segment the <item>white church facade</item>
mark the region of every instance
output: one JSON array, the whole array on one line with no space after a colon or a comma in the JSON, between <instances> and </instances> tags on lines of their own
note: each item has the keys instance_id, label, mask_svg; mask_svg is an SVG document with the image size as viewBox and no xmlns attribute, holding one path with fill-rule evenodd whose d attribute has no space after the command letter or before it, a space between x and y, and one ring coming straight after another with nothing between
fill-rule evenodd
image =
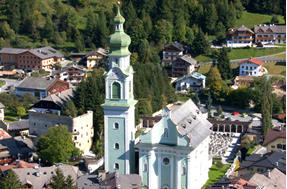
<instances>
[{"instance_id":1,"label":"white church facade","mask_svg":"<svg viewBox=\"0 0 287 189\"><path fill-rule=\"evenodd\" d=\"M204 185L208 178L208 171L213 161L209 157L208 148L209 150L209 138L211 125L205 117L191 100L189 100L181 105L176 105L170 109L165 108L162 112L162 119L154 125L152 129L146 133L140 136L140 139L136 146L139 150L139 173L142 179L142 185L147 188L168 189L199 189Z\"/></svg>"},{"instance_id":2,"label":"white church facade","mask_svg":"<svg viewBox=\"0 0 287 189\"><path fill-rule=\"evenodd\" d=\"M124 174L138 173L141 177L143 188L156 189L200 189L205 183L208 178L208 171L211 165L211 161L208 154L210 129L211 125L192 101L190 100L183 104L170 109L165 108L162 113L162 119L157 123L148 131L140 136L137 144L135 144L135 106L137 102L134 98L133 91L133 76L134 72L130 62L130 53L128 49L131 42L130 37L124 32L123 25L125 19L121 16L119 8L117 14L114 20L115 28L115 33L110 36L109 70L106 74L105 85L105 102L102 106L104 110L104 116L105 154L104 161L105 171L110 172L117 172ZM139 158L135 159L135 151L139 152Z\"/></svg>"}]
</instances>

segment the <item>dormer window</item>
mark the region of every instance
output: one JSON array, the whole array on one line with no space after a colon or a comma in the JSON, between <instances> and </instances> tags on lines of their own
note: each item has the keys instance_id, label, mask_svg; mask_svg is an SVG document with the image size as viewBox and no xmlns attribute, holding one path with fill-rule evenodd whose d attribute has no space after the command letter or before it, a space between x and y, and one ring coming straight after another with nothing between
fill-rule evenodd
<instances>
[{"instance_id":1,"label":"dormer window","mask_svg":"<svg viewBox=\"0 0 287 189\"><path fill-rule=\"evenodd\" d=\"M187 121L190 125L192 122L192 120L191 119L187 119Z\"/></svg>"},{"instance_id":2,"label":"dormer window","mask_svg":"<svg viewBox=\"0 0 287 189\"><path fill-rule=\"evenodd\" d=\"M186 124L183 123L183 124L180 125L185 129L186 128Z\"/></svg>"}]
</instances>

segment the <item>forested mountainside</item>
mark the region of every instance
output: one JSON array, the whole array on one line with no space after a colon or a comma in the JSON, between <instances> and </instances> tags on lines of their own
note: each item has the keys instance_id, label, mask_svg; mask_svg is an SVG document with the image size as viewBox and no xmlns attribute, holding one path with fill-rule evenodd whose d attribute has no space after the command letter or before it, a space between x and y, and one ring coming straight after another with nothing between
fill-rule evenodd
<instances>
[{"instance_id":1,"label":"forested mountainside","mask_svg":"<svg viewBox=\"0 0 287 189\"><path fill-rule=\"evenodd\" d=\"M19 0L2 0L0 3L0 46L29 47L49 45L69 51L81 51L97 47L106 47L108 44L108 36L113 30L112 25L112 21L114 14L116 0ZM123 0L121 5L124 17L126 18L125 28L127 33L131 36L132 40L131 51L137 52L141 49L145 49L147 45L154 47L159 47L168 42L176 40L188 44L192 44L194 37L201 30L206 34L215 36L219 38L223 36L228 28L233 26L236 19L240 17L243 10L246 9L249 11L285 15L285 0L212 0ZM157 53L157 48L153 48L151 53Z\"/></svg>"}]
</instances>

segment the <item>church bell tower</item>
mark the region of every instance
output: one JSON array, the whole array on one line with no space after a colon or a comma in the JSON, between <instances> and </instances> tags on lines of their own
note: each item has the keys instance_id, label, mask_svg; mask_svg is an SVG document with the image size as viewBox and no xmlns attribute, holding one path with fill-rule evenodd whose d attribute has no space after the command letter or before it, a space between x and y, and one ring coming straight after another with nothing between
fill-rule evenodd
<instances>
[{"instance_id":1,"label":"church bell tower","mask_svg":"<svg viewBox=\"0 0 287 189\"><path fill-rule=\"evenodd\" d=\"M131 54L128 48L131 42L130 38L124 31L123 25L125 21L124 17L121 15L119 5L117 8L117 14L114 19L115 32L110 37L109 69L105 79L105 102L102 106L104 110L104 123L105 145L105 170L111 172L117 171L122 174L127 174L134 173L134 167L135 163L134 156L135 122L135 104L138 102L134 99L133 90L133 69L130 63L130 56Z\"/></svg>"}]
</instances>

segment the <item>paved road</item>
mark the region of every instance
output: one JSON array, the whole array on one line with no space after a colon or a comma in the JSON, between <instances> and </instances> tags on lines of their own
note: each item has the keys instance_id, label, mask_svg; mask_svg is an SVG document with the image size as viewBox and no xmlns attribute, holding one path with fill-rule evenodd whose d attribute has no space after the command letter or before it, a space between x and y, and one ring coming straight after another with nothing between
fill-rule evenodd
<instances>
[{"instance_id":1,"label":"paved road","mask_svg":"<svg viewBox=\"0 0 287 189\"><path fill-rule=\"evenodd\" d=\"M3 80L7 83L5 85L0 88L0 92L7 92L10 90L7 90L8 85L9 86L13 86L14 87L18 86L21 81L21 80L10 79L0 78L0 80Z\"/></svg>"}]
</instances>

